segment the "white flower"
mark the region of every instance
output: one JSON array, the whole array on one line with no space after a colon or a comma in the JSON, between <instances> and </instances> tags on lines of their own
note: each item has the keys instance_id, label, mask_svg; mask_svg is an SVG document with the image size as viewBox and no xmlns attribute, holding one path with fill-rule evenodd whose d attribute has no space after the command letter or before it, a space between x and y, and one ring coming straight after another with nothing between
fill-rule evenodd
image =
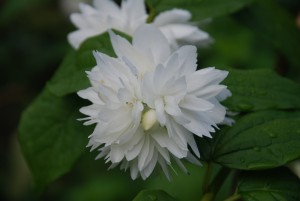
<instances>
[{"instance_id":1,"label":"white flower","mask_svg":"<svg viewBox=\"0 0 300 201\"><path fill-rule=\"evenodd\" d=\"M97 124L88 144L92 149L99 148L100 153L97 158L105 157L106 161L112 163L111 168L120 164L122 169L130 168L132 180L140 175L144 180L150 175L158 162L166 175L170 180L170 174L167 167L175 161L186 173L186 170L180 159L186 159L191 162L199 164L198 160L190 151L189 146L198 159L200 155L192 133L198 136L206 136L211 137L210 132L214 132L217 125L225 119L226 109L218 101L231 95L224 85L218 84L227 76L227 72L209 68L196 71L196 61L197 55L195 46L184 46L172 53L167 40L161 32L152 25L143 25L133 35L132 45L125 39L110 32L111 41L117 58L113 58L101 53L93 53L98 63L88 74L92 87L78 92L79 96L91 101L92 105L79 109L83 114L87 115L85 124Z\"/></svg>"},{"instance_id":2,"label":"white flower","mask_svg":"<svg viewBox=\"0 0 300 201\"><path fill-rule=\"evenodd\" d=\"M75 13L70 16L72 22L79 30L73 32L68 35L68 39L70 43L73 47L77 49L83 41L90 37L98 35L112 28L119 30L127 34L132 35L138 26L146 22L147 16L144 5L143 0L134 0L122 1L121 7L111 0L93 0L94 7L83 3L79 4L79 6L81 13Z\"/></svg>"},{"instance_id":3,"label":"white flower","mask_svg":"<svg viewBox=\"0 0 300 201\"><path fill-rule=\"evenodd\" d=\"M69 43L76 49L78 48L83 41L90 37L98 35L112 28L123 32L131 36L139 26L145 24L148 17L143 0L123 0L120 7L111 0L94 0L93 3L94 7L83 3L79 5L81 13L75 13L71 15L71 22L79 29L71 33L68 36ZM181 45L186 44L204 45L211 41L209 35L198 28L188 23L191 17L190 11L175 9L173 10L163 12L156 17L153 23L158 28L164 33L172 47L174 49Z\"/></svg>"},{"instance_id":4,"label":"white flower","mask_svg":"<svg viewBox=\"0 0 300 201\"><path fill-rule=\"evenodd\" d=\"M172 10L163 12L158 15L154 20L153 24L161 30L168 40L170 44L172 49L178 49L178 47L189 44L192 44L198 46L205 46L211 43L212 39L210 38L209 34L199 29L198 27L188 23L192 16L190 12L186 10L178 9L174 9Z\"/></svg>"}]
</instances>

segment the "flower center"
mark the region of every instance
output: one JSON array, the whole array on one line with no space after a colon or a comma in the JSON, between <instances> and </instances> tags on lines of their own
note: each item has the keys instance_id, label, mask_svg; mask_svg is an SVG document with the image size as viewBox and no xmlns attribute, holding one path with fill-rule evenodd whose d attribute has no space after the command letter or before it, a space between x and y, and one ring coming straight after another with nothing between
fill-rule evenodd
<instances>
[{"instance_id":1,"label":"flower center","mask_svg":"<svg viewBox=\"0 0 300 201\"><path fill-rule=\"evenodd\" d=\"M151 109L149 110L143 114L142 119L142 125L145 131L149 130L154 126L157 124L157 119L155 110Z\"/></svg>"}]
</instances>

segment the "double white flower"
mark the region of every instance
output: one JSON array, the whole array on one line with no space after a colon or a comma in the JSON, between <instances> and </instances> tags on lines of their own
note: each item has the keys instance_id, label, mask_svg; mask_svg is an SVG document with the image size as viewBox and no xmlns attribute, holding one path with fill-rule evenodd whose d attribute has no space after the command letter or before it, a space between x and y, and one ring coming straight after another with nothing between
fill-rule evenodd
<instances>
[{"instance_id":1,"label":"double white flower","mask_svg":"<svg viewBox=\"0 0 300 201\"><path fill-rule=\"evenodd\" d=\"M111 0L94 0L93 3L94 7L83 3L80 4L80 9L81 13L75 13L71 15L71 22L79 29L67 35L69 42L75 49L79 48L80 44L88 38L105 32L109 29L116 29L125 33L131 36L140 25L146 24L148 16L145 9L144 0L123 0L120 7ZM176 49L180 46L186 44L205 45L211 41L209 35L195 26L188 23L191 18L191 15L189 11L178 9L174 9L172 10L163 12L156 17L153 22L153 25L159 28L164 34L168 40L172 48Z\"/></svg>"},{"instance_id":2,"label":"double white flower","mask_svg":"<svg viewBox=\"0 0 300 201\"><path fill-rule=\"evenodd\" d=\"M167 38L158 29L151 25L143 25L134 32L132 44L125 39L110 32L110 36L117 59L98 52L93 53L98 63L88 74L92 87L78 92L79 96L92 102L92 105L81 108L81 112L87 116L85 125L97 123L94 131L90 137L89 145L92 149L99 148L100 153L97 158L105 157L106 161L112 163L111 168L120 164L122 169L130 168L132 180L140 175L144 180L150 175L158 162L166 175L170 180L170 174L167 167L175 162L186 172L185 168L180 159L186 159L194 163L199 163L197 158L190 152L190 148L196 156L201 157L194 139L194 135L211 137L210 133L215 131L216 126L225 119L226 109L218 102L231 95L224 85L219 84L227 75L226 71L217 70L213 68L208 68L197 71L197 55L195 46L184 46L172 53Z\"/></svg>"}]
</instances>

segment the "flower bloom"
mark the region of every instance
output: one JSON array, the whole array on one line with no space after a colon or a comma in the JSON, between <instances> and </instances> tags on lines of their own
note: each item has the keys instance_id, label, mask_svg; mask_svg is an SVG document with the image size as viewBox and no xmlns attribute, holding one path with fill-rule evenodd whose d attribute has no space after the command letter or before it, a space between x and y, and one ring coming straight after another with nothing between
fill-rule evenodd
<instances>
[{"instance_id":1,"label":"flower bloom","mask_svg":"<svg viewBox=\"0 0 300 201\"><path fill-rule=\"evenodd\" d=\"M117 59L98 52L93 53L98 64L88 74L92 86L78 92L79 97L92 101L92 105L80 109L81 113L87 115L85 125L96 124L95 130L90 136L89 146L93 149L98 148L99 152L98 158L104 157L106 161L112 163L111 168L120 164L122 170L130 168L132 180L140 176L145 179L150 175L158 163L166 175L170 179L169 167L175 162L186 172L187 172L180 159L185 159L193 163L199 164L198 159L200 155L193 135L211 137L210 133L215 131L217 124L223 122L227 110L218 102L231 95L226 86L219 84L229 73L213 68L208 68L197 71L197 55L195 46L183 46L173 53L166 38L158 29L151 25L142 25L133 35L132 45L125 39L109 31L111 40Z\"/></svg>"},{"instance_id":2,"label":"flower bloom","mask_svg":"<svg viewBox=\"0 0 300 201\"><path fill-rule=\"evenodd\" d=\"M79 6L81 13L74 13L70 16L72 23L79 29L67 35L69 42L75 49L79 48L80 44L89 37L95 36L105 32L109 29L116 29L131 36L139 26L145 24L148 17L143 0L123 0L120 7L116 3L111 0L94 0L93 3L94 7L83 3L82 2ZM207 33L188 23L191 17L191 15L189 11L178 9L175 9L163 12L154 19L153 25L159 28L167 38L173 49L175 49L181 45L185 44L206 45L211 39Z\"/></svg>"}]
</instances>

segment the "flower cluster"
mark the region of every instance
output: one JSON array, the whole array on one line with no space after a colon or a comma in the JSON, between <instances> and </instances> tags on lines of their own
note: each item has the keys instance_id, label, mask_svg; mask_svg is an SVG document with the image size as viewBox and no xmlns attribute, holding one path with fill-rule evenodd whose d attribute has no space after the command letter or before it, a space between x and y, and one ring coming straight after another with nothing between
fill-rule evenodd
<instances>
[{"instance_id":1,"label":"flower cluster","mask_svg":"<svg viewBox=\"0 0 300 201\"><path fill-rule=\"evenodd\" d=\"M69 34L68 39L72 46L77 49L83 41L90 37L98 35L105 32L110 29L115 29L130 35L132 35L138 27L146 23L148 16L145 7L144 0L123 0L120 7L111 0L93 0L94 7L83 3L79 6L81 13L75 13L71 15L71 20L73 23L79 30L73 32ZM155 18L152 24L161 30L162 32L168 40L172 48L176 49L181 45L187 44L202 45L202 46L210 43L211 39L207 33L187 22L191 19L191 15L189 11L180 9L174 9L172 10L163 12Z\"/></svg>"},{"instance_id":2,"label":"flower cluster","mask_svg":"<svg viewBox=\"0 0 300 201\"><path fill-rule=\"evenodd\" d=\"M144 21L147 16L144 11L133 13L137 6L143 6L142 1L136 0L123 1L120 9L110 1L95 0L94 3L97 8L97 12L93 9L85 5L81 6L84 16L74 15L84 28L88 21L90 14L95 13L95 17L100 15L99 11L104 11L100 14L108 17L113 11L120 14L113 17L101 18L111 26L105 26L105 29L118 26L131 33L132 37L132 43L117 35L109 29L110 38L116 58L95 51L94 54L97 64L91 71L87 72L92 87L77 92L79 96L92 102L91 105L81 108L80 112L87 116L84 125L97 124L90 138L88 146L100 152L96 159L102 158L111 163L110 169L119 165L123 169L130 169L132 180L140 176L144 179L150 176L157 164L161 167L168 179L172 179L168 167L175 163L185 172L187 171L181 160L185 159L199 165L200 154L193 135L211 137L211 133L225 120L226 108L219 103L232 94L224 85L220 84L226 77L228 72L215 69L213 67L197 70L197 48L192 45L185 45L175 49L174 44L170 43L171 35L178 39L179 34L168 34L170 30L163 22L172 21L171 13L184 14L183 10L175 10L161 14L153 24L139 24ZM190 28L181 27L183 33ZM104 27L99 27L99 32L104 31ZM176 17L173 21L183 21ZM87 24L97 27L96 23ZM120 15L128 17L121 19Z\"/></svg>"}]
</instances>

